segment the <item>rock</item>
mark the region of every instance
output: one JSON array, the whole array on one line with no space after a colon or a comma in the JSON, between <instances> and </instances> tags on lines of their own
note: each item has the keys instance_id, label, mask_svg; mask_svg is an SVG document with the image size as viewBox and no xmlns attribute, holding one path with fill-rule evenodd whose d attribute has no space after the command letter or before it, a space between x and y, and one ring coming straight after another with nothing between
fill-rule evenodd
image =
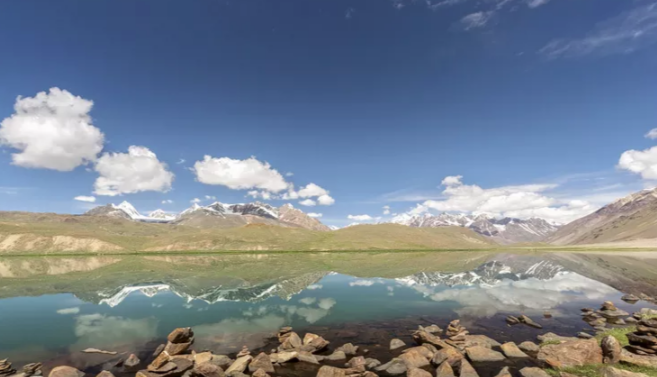
<instances>
[{"instance_id":1,"label":"rock","mask_svg":"<svg viewBox=\"0 0 657 377\"><path fill-rule=\"evenodd\" d=\"M168 342L164 349L168 354L172 356L181 354L187 351L191 345L192 344L191 342L183 343L176 343Z\"/></svg>"},{"instance_id":2,"label":"rock","mask_svg":"<svg viewBox=\"0 0 657 377\"><path fill-rule=\"evenodd\" d=\"M319 335L308 333L304 336L302 350L304 350L312 353L320 351L326 348L329 344L331 343Z\"/></svg>"},{"instance_id":3,"label":"rock","mask_svg":"<svg viewBox=\"0 0 657 377\"><path fill-rule=\"evenodd\" d=\"M137 372L136 377L177 377L181 376L187 372L191 370L194 364L193 361L186 357L178 357L172 358L171 363L175 365L174 368L163 373L159 372L154 372L147 370L141 370ZM165 364L167 370L169 364Z\"/></svg>"},{"instance_id":4,"label":"rock","mask_svg":"<svg viewBox=\"0 0 657 377\"><path fill-rule=\"evenodd\" d=\"M645 316L653 316L657 315L657 309L643 308L639 311L639 313L642 317Z\"/></svg>"},{"instance_id":5,"label":"rock","mask_svg":"<svg viewBox=\"0 0 657 377\"><path fill-rule=\"evenodd\" d=\"M542 329L542 325L541 325L537 323L527 316L526 315L522 315L518 317L518 320L522 323L531 327L537 328L538 329Z\"/></svg>"},{"instance_id":6,"label":"rock","mask_svg":"<svg viewBox=\"0 0 657 377\"><path fill-rule=\"evenodd\" d=\"M539 351L539 349L540 349L538 345L530 341L521 342L518 346L519 349L530 356L535 357Z\"/></svg>"},{"instance_id":7,"label":"rock","mask_svg":"<svg viewBox=\"0 0 657 377\"><path fill-rule=\"evenodd\" d=\"M229 377L249 377L248 375L242 372L237 371L233 371L228 374L225 374ZM188 377L188 376L182 376L184 377ZM192 377L190 375L189 377Z\"/></svg>"},{"instance_id":8,"label":"rock","mask_svg":"<svg viewBox=\"0 0 657 377\"><path fill-rule=\"evenodd\" d=\"M420 354L426 358L428 360L430 360L433 356L436 351L437 351L435 347L428 345L428 347L424 347L426 346L425 345L414 347L402 351L403 354L411 352L416 352Z\"/></svg>"},{"instance_id":9,"label":"rock","mask_svg":"<svg viewBox=\"0 0 657 377\"><path fill-rule=\"evenodd\" d=\"M529 356L528 355L521 351L515 343L511 342L508 342L501 345L502 352L509 358L526 358Z\"/></svg>"},{"instance_id":10,"label":"rock","mask_svg":"<svg viewBox=\"0 0 657 377\"><path fill-rule=\"evenodd\" d=\"M319 370L317 374L317 377L346 377L346 371L345 369L337 368L329 366L322 366Z\"/></svg>"},{"instance_id":11,"label":"rock","mask_svg":"<svg viewBox=\"0 0 657 377\"><path fill-rule=\"evenodd\" d=\"M543 370L539 368L535 367L525 367L519 371L521 377L550 377L548 373Z\"/></svg>"},{"instance_id":12,"label":"rock","mask_svg":"<svg viewBox=\"0 0 657 377\"><path fill-rule=\"evenodd\" d=\"M406 365L407 369L416 368L420 368L426 366L430 364L429 360L433 354L427 358L422 352L417 349L412 349L408 352L404 353L399 357ZM428 352L430 352L423 347L418 347Z\"/></svg>"},{"instance_id":13,"label":"rock","mask_svg":"<svg viewBox=\"0 0 657 377\"><path fill-rule=\"evenodd\" d=\"M194 361L197 365L202 363L209 362L212 360L213 356L211 352L207 351L206 352L202 352L193 354Z\"/></svg>"},{"instance_id":14,"label":"rock","mask_svg":"<svg viewBox=\"0 0 657 377\"><path fill-rule=\"evenodd\" d=\"M49 374L49 377L83 377L85 374L77 369L69 366L60 366L53 368Z\"/></svg>"},{"instance_id":15,"label":"rock","mask_svg":"<svg viewBox=\"0 0 657 377\"><path fill-rule=\"evenodd\" d=\"M540 342L544 342L559 341L563 343L563 342L576 340L579 338L572 337L568 337L560 336L551 332L542 335L538 335L537 338Z\"/></svg>"},{"instance_id":16,"label":"rock","mask_svg":"<svg viewBox=\"0 0 657 377\"><path fill-rule=\"evenodd\" d=\"M139 358L134 354L130 354L128 358L124 361L124 366L127 368L133 368L137 367L140 363L141 362Z\"/></svg>"},{"instance_id":17,"label":"rock","mask_svg":"<svg viewBox=\"0 0 657 377\"><path fill-rule=\"evenodd\" d=\"M114 351L99 350L101 349L92 348L88 348L83 350L80 352L87 353L95 353L100 354L115 355L118 353Z\"/></svg>"},{"instance_id":18,"label":"rock","mask_svg":"<svg viewBox=\"0 0 657 377\"><path fill-rule=\"evenodd\" d=\"M431 361L432 364L437 365L441 365L445 362L449 363L453 367L457 366L464 357L458 350L452 347L447 347L437 351Z\"/></svg>"},{"instance_id":19,"label":"rock","mask_svg":"<svg viewBox=\"0 0 657 377\"><path fill-rule=\"evenodd\" d=\"M229 374L234 371L243 372L247 369L247 367L253 358L249 355L247 355L236 359L226 371L226 374Z\"/></svg>"},{"instance_id":20,"label":"rock","mask_svg":"<svg viewBox=\"0 0 657 377\"><path fill-rule=\"evenodd\" d=\"M167 340L171 343L190 343L194 335L194 334L190 326L186 328L176 328L168 335Z\"/></svg>"},{"instance_id":21,"label":"rock","mask_svg":"<svg viewBox=\"0 0 657 377\"><path fill-rule=\"evenodd\" d=\"M509 315L509 316L506 317L506 320L507 324L511 325L515 325L520 323L520 321L517 317Z\"/></svg>"},{"instance_id":22,"label":"rock","mask_svg":"<svg viewBox=\"0 0 657 377\"><path fill-rule=\"evenodd\" d=\"M595 339L583 340L577 339L558 344L549 344L541 347L537 357L541 361L554 368L561 368L575 366L580 366L586 364L602 363L602 350Z\"/></svg>"},{"instance_id":23,"label":"rock","mask_svg":"<svg viewBox=\"0 0 657 377\"><path fill-rule=\"evenodd\" d=\"M431 325L423 328L423 329L428 332L434 334L438 334L438 335L442 334L443 330L438 326L434 324Z\"/></svg>"},{"instance_id":24,"label":"rock","mask_svg":"<svg viewBox=\"0 0 657 377\"><path fill-rule=\"evenodd\" d=\"M225 370L226 369L233 363L233 360L228 357L229 356L223 355L212 355L212 359L209 361L213 364Z\"/></svg>"},{"instance_id":25,"label":"rock","mask_svg":"<svg viewBox=\"0 0 657 377\"><path fill-rule=\"evenodd\" d=\"M362 373L360 377L379 377L376 373L369 371L365 371L367 372Z\"/></svg>"},{"instance_id":26,"label":"rock","mask_svg":"<svg viewBox=\"0 0 657 377\"><path fill-rule=\"evenodd\" d=\"M252 377L270 377L269 373L268 375L264 370L260 369L257 369L252 375Z\"/></svg>"},{"instance_id":27,"label":"rock","mask_svg":"<svg viewBox=\"0 0 657 377\"><path fill-rule=\"evenodd\" d=\"M326 360L337 361L342 360L346 360L347 357L346 356L345 352L341 351L334 351L332 354L326 357Z\"/></svg>"},{"instance_id":28,"label":"rock","mask_svg":"<svg viewBox=\"0 0 657 377\"><path fill-rule=\"evenodd\" d=\"M297 359L301 362L305 362L313 364L319 364L319 362L315 356L311 353L306 351L299 351L297 355Z\"/></svg>"},{"instance_id":29,"label":"rock","mask_svg":"<svg viewBox=\"0 0 657 377\"><path fill-rule=\"evenodd\" d=\"M26 365L21 368L21 372L27 377L32 376L38 374L40 374L42 368L42 364L40 363L31 363Z\"/></svg>"},{"instance_id":30,"label":"rock","mask_svg":"<svg viewBox=\"0 0 657 377\"><path fill-rule=\"evenodd\" d=\"M432 374L422 369L416 368L410 368L407 373L407 377L433 377Z\"/></svg>"},{"instance_id":31,"label":"rock","mask_svg":"<svg viewBox=\"0 0 657 377\"><path fill-rule=\"evenodd\" d=\"M437 346L439 346L444 343L439 337L425 330L416 330L412 335L415 342L420 345L427 343Z\"/></svg>"},{"instance_id":32,"label":"rock","mask_svg":"<svg viewBox=\"0 0 657 377\"><path fill-rule=\"evenodd\" d=\"M404 361L398 358L393 358L392 360L385 364L380 365L380 366L374 369L377 371L384 371L389 374L394 375L404 374L407 370L406 363L405 365Z\"/></svg>"},{"instance_id":33,"label":"rock","mask_svg":"<svg viewBox=\"0 0 657 377\"><path fill-rule=\"evenodd\" d=\"M288 351L295 350L299 348L303 345L302 341L298 334L294 332L289 332L291 333L286 334L285 339L279 347L280 352L281 351Z\"/></svg>"},{"instance_id":34,"label":"rock","mask_svg":"<svg viewBox=\"0 0 657 377\"><path fill-rule=\"evenodd\" d=\"M241 350L237 353L236 358L238 358L249 355L251 354L247 346L243 346Z\"/></svg>"},{"instance_id":35,"label":"rock","mask_svg":"<svg viewBox=\"0 0 657 377\"><path fill-rule=\"evenodd\" d=\"M603 371L603 375L600 377L647 377L649 376L643 373L638 373L624 370L620 370L612 367L606 367Z\"/></svg>"},{"instance_id":36,"label":"rock","mask_svg":"<svg viewBox=\"0 0 657 377\"><path fill-rule=\"evenodd\" d=\"M637 345L645 347L649 347L657 344L657 337L651 335L645 334L647 335L638 334L635 332L626 334L630 344Z\"/></svg>"},{"instance_id":37,"label":"rock","mask_svg":"<svg viewBox=\"0 0 657 377\"><path fill-rule=\"evenodd\" d=\"M157 368L156 368L151 365L147 366L147 371L152 372L159 373L163 373L170 372L177 368L177 365L173 362L169 361L171 362L166 362L166 363Z\"/></svg>"},{"instance_id":38,"label":"rock","mask_svg":"<svg viewBox=\"0 0 657 377\"><path fill-rule=\"evenodd\" d=\"M623 320L627 323L633 324L638 322L639 321L635 318L633 317L628 317Z\"/></svg>"},{"instance_id":39,"label":"rock","mask_svg":"<svg viewBox=\"0 0 657 377\"><path fill-rule=\"evenodd\" d=\"M147 368L150 371L159 371L161 367L162 367L166 364L171 361L171 357L169 356L168 352L161 352L151 363ZM174 367L175 369L175 365L174 363Z\"/></svg>"},{"instance_id":40,"label":"rock","mask_svg":"<svg viewBox=\"0 0 657 377\"><path fill-rule=\"evenodd\" d=\"M337 348L336 351L341 351L345 353L347 355L354 355L356 354L358 350L358 346L355 346L351 343L347 343L342 346Z\"/></svg>"},{"instance_id":41,"label":"rock","mask_svg":"<svg viewBox=\"0 0 657 377\"><path fill-rule=\"evenodd\" d=\"M627 294L623 296L622 295L621 300L625 301L629 303L635 303L639 301L640 299L639 297L632 294Z\"/></svg>"},{"instance_id":42,"label":"rock","mask_svg":"<svg viewBox=\"0 0 657 377\"><path fill-rule=\"evenodd\" d=\"M365 363L366 369L373 369L381 365L381 363L379 360L372 358L367 358L365 359L366 365Z\"/></svg>"},{"instance_id":43,"label":"rock","mask_svg":"<svg viewBox=\"0 0 657 377\"><path fill-rule=\"evenodd\" d=\"M195 375L203 377L224 377L225 375L224 371L218 366L210 362L204 362L196 365L193 370Z\"/></svg>"},{"instance_id":44,"label":"rock","mask_svg":"<svg viewBox=\"0 0 657 377\"><path fill-rule=\"evenodd\" d=\"M551 312L547 311L546 310L543 314L544 318L552 318L552 316Z\"/></svg>"},{"instance_id":45,"label":"rock","mask_svg":"<svg viewBox=\"0 0 657 377\"><path fill-rule=\"evenodd\" d=\"M290 361L294 359L297 359L298 356L298 352L294 351L289 351L285 352L280 352L275 354L271 354L270 356L270 360L274 363L284 363Z\"/></svg>"},{"instance_id":46,"label":"rock","mask_svg":"<svg viewBox=\"0 0 657 377\"><path fill-rule=\"evenodd\" d=\"M597 312L599 314L604 318L611 319L615 321L621 317L625 317L630 314L615 307L613 303L609 301L606 301Z\"/></svg>"},{"instance_id":47,"label":"rock","mask_svg":"<svg viewBox=\"0 0 657 377\"><path fill-rule=\"evenodd\" d=\"M466 349L466 353L469 359L474 362L490 362L501 361L505 359L505 357L502 353L498 352L486 347L480 346L474 346Z\"/></svg>"},{"instance_id":48,"label":"rock","mask_svg":"<svg viewBox=\"0 0 657 377\"><path fill-rule=\"evenodd\" d=\"M593 336L587 333L583 332L579 332L577 335L578 338L583 339L589 339L593 338Z\"/></svg>"},{"instance_id":49,"label":"rock","mask_svg":"<svg viewBox=\"0 0 657 377\"><path fill-rule=\"evenodd\" d=\"M455 377L454 371L452 367L449 362L445 362L441 364L440 365L436 371L436 377Z\"/></svg>"},{"instance_id":50,"label":"rock","mask_svg":"<svg viewBox=\"0 0 657 377\"><path fill-rule=\"evenodd\" d=\"M256 357L252 359L248 365L248 370L252 373L261 368L265 373L274 373L275 371L272 363L269 356L265 353L259 353Z\"/></svg>"},{"instance_id":51,"label":"rock","mask_svg":"<svg viewBox=\"0 0 657 377\"><path fill-rule=\"evenodd\" d=\"M630 352L624 349L621 350L620 361L623 363L629 364L646 367L657 368L657 357L651 356L641 355L637 355Z\"/></svg>"},{"instance_id":52,"label":"rock","mask_svg":"<svg viewBox=\"0 0 657 377\"><path fill-rule=\"evenodd\" d=\"M462 377L479 377L479 376L476 371L468 361L465 358L461 360L459 368L459 376Z\"/></svg>"},{"instance_id":53,"label":"rock","mask_svg":"<svg viewBox=\"0 0 657 377\"><path fill-rule=\"evenodd\" d=\"M362 356L358 356L353 358L346 364L347 367L358 370L365 371L366 367L366 359Z\"/></svg>"},{"instance_id":54,"label":"rock","mask_svg":"<svg viewBox=\"0 0 657 377\"><path fill-rule=\"evenodd\" d=\"M509 370L509 367L505 367L495 376L498 377L512 377L512 376Z\"/></svg>"},{"instance_id":55,"label":"rock","mask_svg":"<svg viewBox=\"0 0 657 377\"><path fill-rule=\"evenodd\" d=\"M446 337L452 338L457 337L461 335L466 335L469 333L468 332L465 327L461 326L460 324L460 320L457 319L450 322L445 333Z\"/></svg>"},{"instance_id":56,"label":"rock","mask_svg":"<svg viewBox=\"0 0 657 377\"><path fill-rule=\"evenodd\" d=\"M606 335L601 341L601 345L603 356L603 362L609 364L614 364L619 362L622 348L620 344L616 338L610 335Z\"/></svg>"},{"instance_id":57,"label":"rock","mask_svg":"<svg viewBox=\"0 0 657 377\"><path fill-rule=\"evenodd\" d=\"M160 344L155 350L153 353L153 357L156 357L163 352L166 346L165 344Z\"/></svg>"},{"instance_id":58,"label":"rock","mask_svg":"<svg viewBox=\"0 0 657 377\"><path fill-rule=\"evenodd\" d=\"M405 342L402 341L402 340L395 338L390 341L390 350L393 350L406 346Z\"/></svg>"},{"instance_id":59,"label":"rock","mask_svg":"<svg viewBox=\"0 0 657 377\"><path fill-rule=\"evenodd\" d=\"M111 372L104 370L100 372L96 377L115 377Z\"/></svg>"}]
</instances>

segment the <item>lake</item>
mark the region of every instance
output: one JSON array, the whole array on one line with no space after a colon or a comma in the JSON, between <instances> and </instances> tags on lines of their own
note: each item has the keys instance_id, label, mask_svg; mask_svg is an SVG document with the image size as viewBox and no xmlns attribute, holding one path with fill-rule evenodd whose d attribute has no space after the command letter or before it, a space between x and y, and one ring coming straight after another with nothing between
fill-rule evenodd
<instances>
[{"instance_id":1,"label":"lake","mask_svg":"<svg viewBox=\"0 0 657 377\"><path fill-rule=\"evenodd\" d=\"M18 367L26 363L40 361L46 366L65 364L96 372L117 356L92 355L79 352L89 347L136 354L147 358L173 328L191 326L197 335L194 349L234 355L244 344L254 351L274 349L278 343L273 336L281 326L292 326L298 333L313 332L321 335L337 346L348 341L369 348L372 357L389 358L388 343L394 336L412 344L410 333L420 325L437 324L444 328L450 320L458 318L471 333L487 335L501 342L535 340L536 335L550 331L569 336L592 329L581 319L580 308L597 308L607 299L630 313L644 307L655 308L644 300L632 305L619 300L624 293L657 295L657 254L652 252L632 253L578 253L402 252L367 253L314 253L51 257L20 257L0 258L0 359L7 357ZM542 330L521 326L507 327L505 316L526 314L542 325Z\"/></svg>"}]
</instances>

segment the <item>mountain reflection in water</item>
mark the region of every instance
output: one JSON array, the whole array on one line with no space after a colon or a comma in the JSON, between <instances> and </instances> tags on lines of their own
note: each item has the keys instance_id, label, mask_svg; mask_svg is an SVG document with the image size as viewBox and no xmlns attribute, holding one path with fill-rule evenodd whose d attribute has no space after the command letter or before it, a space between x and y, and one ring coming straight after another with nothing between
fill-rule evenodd
<instances>
[{"instance_id":1,"label":"mountain reflection in water","mask_svg":"<svg viewBox=\"0 0 657 377\"><path fill-rule=\"evenodd\" d=\"M611 254L526 254L522 255L475 252L389 253L344 253L125 257L59 258L0 258L0 332L3 336L0 353L18 364L32 362L35 354L41 355L39 361L58 360L80 365L88 362L78 351L88 347L125 351L155 348L174 327L194 326L197 349L209 349L219 353L236 352L243 344L255 349L270 346L272 334L281 326L292 326L300 332L313 331L339 344L342 340L378 347L394 336L410 340L408 331L419 325L434 323L444 326L450 319L459 318L473 332L494 336L498 340L526 340L537 336L537 330L522 327L509 332L503 318L509 314L528 314L544 326L543 332L552 331L565 335L578 333L585 325L579 314L579 308L599 306L602 301L611 300L629 312L652 305L643 301L634 306L619 301L623 293L654 293L657 260L652 254L636 257ZM25 333L39 333L40 337L27 337ZM547 310L553 318L542 318ZM50 267L58 264L70 270Z\"/></svg>"}]
</instances>

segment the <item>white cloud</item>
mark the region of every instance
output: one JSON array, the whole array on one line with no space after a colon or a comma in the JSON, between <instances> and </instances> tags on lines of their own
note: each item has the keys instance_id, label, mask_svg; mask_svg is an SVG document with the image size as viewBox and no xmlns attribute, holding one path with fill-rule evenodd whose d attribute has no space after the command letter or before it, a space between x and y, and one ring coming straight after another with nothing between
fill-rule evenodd
<instances>
[{"instance_id":1,"label":"white cloud","mask_svg":"<svg viewBox=\"0 0 657 377\"><path fill-rule=\"evenodd\" d=\"M176 164L183 164L187 161L186 160L181 158Z\"/></svg>"},{"instance_id":2,"label":"white cloud","mask_svg":"<svg viewBox=\"0 0 657 377\"><path fill-rule=\"evenodd\" d=\"M645 136L646 138L653 139L657 139L657 128L652 128Z\"/></svg>"},{"instance_id":3,"label":"white cloud","mask_svg":"<svg viewBox=\"0 0 657 377\"><path fill-rule=\"evenodd\" d=\"M192 203L196 203L197 204L201 202L202 202L202 200L198 198L195 198L189 201Z\"/></svg>"},{"instance_id":4,"label":"white cloud","mask_svg":"<svg viewBox=\"0 0 657 377\"><path fill-rule=\"evenodd\" d=\"M315 206L317 204L314 200L310 199L307 199L300 201L299 204L305 206Z\"/></svg>"},{"instance_id":5,"label":"white cloud","mask_svg":"<svg viewBox=\"0 0 657 377\"><path fill-rule=\"evenodd\" d=\"M641 151L633 150L625 151L621 156L618 165L619 168L628 170L634 173L640 174L643 179L652 180L657 180L657 146Z\"/></svg>"},{"instance_id":6,"label":"white cloud","mask_svg":"<svg viewBox=\"0 0 657 377\"><path fill-rule=\"evenodd\" d=\"M299 197L303 198L318 197L323 195L327 195L329 192L323 188L313 183L309 183L308 185L300 189L298 192Z\"/></svg>"},{"instance_id":7,"label":"white cloud","mask_svg":"<svg viewBox=\"0 0 657 377\"><path fill-rule=\"evenodd\" d=\"M57 314L64 315L77 314L80 312L80 308L78 307L71 307L73 308L68 308L57 310Z\"/></svg>"},{"instance_id":8,"label":"white cloud","mask_svg":"<svg viewBox=\"0 0 657 377\"><path fill-rule=\"evenodd\" d=\"M162 202L160 203L165 204L172 204L173 202L173 200L167 199L166 200L162 200Z\"/></svg>"},{"instance_id":9,"label":"white cloud","mask_svg":"<svg viewBox=\"0 0 657 377\"><path fill-rule=\"evenodd\" d=\"M216 158L206 155L202 161L197 161L192 169L196 175L198 181L205 184L216 185L222 185L234 190L249 189L259 189L276 193L288 189L289 184L279 172L271 167L269 163L260 161L253 157L243 160L232 159L227 157Z\"/></svg>"},{"instance_id":10,"label":"white cloud","mask_svg":"<svg viewBox=\"0 0 657 377\"><path fill-rule=\"evenodd\" d=\"M208 200L215 200L217 199L216 196L205 195L205 199Z\"/></svg>"},{"instance_id":11,"label":"white cloud","mask_svg":"<svg viewBox=\"0 0 657 377\"><path fill-rule=\"evenodd\" d=\"M306 214L310 217L315 218L320 218L324 215L321 213L311 213L313 212Z\"/></svg>"},{"instance_id":12,"label":"white cloud","mask_svg":"<svg viewBox=\"0 0 657 377\"><path fill-rule=\"evenodd\" d=\"M265 191L252 190L247 192L247 196L249 196L255 198L259 198L265 200L270 200L273 198L277 198L270 193L271 192Z\"/></svg>"},{"instance_id":13,"label":"white cloud","mask_svg":"<svg viewBox=\"0 0 657 377\"><path fill-rule=\"evenodd\" d=\"M364 215L348 215L347 218L351 220L360 221L366 221L374 219L370 216L366 214L362 214Z\"/></svg>"},{"instance_id":14,"label":"white cloud","mask_svg":"<svg viewBox=\"0 0 657 377\"><path fill-rule=\"evenodd\" d=\"M462 174L457 176L448 176L444 178L441 182L442 185L447 186L460 185L462 184L461 179L463 178Z\"/></svg>"},{"instance_id":15,"label":"white cloud","mask_svg":"<svg viewBox=\"0 0 657 377\"><path fill-rule=\"evenodd\" d=\"M484 27L490 20L495 13L492 11L481 11L479 12L471 13L462 18L460 22L464 26L465 30L471 30L471 29Z\"/></svg>"},{"instance_id":16,"label":"white cloud","mask_svg":"<svg viewBox=\"0 0 657 377\"><path fill-rule=\"evenodd\" d=\"M386 205L387 206L383 206L383 214L385 215L389 215L390 213L390 206Z\"/></svg>"},{"instance_id":17,"label":"white cloud","mask_svg":"<svg viewBox=\"0 0 657 377\"><path fill-rule=\"evenodd\" d=\"M78 196L74 197L74 200L79 201L86 202L90 202L92 203L96 201L96 198L93 196Z\"/></svg>"},{"instance_id":18,"label":"white cloud","mask_svg":"<svg viewBox=\"0 0 657 377\"><path fill-rule=\"evenodd\" d=\"M550 0L526 0L528 7L532 8L536 8L543 5L547 4Z\"/></svg>"},{"instance_id":19,"label":"white cloud","mask_svg":"<svg viewBox=\"0 0 657 377\"><path fill-rule=\"evenodd\" d=\"M321 205L329 206L334 204L335 203L335 199L328 195L322 195L317 198L317 202Z\"/></svg>"},{"instance_id":20,"label":"white cloud","mask_svg":"<svg viewBox=\"0 0 657 377\"><path fill-rule=\"evenodd\" d=\"M18 97L14 106L15 113L10 117L4 119L0 124L0 145L5 145L21 151L12 155L12 164L28 168L41 168L62 171L70 171L81 165L95 161L103 147L104 135L100 130L91 124L91 118L89 114L94 102L74 95L67 91L52 87L48 93L40 92L34 97Z\"/></svg>"},{"instance_id":21,"label":"white cloud","mask_svg":"<svg viewBox=\"0 0 657 377\"><path fill-rule=\"evenodd\" d=\"M285 175L287 177L291 177L295 174L292 172L286 172Z\"/></svg>"},{"instance_id":22,"label":"white cloud","mask_svg":"<svg viewBox=\"0 0 657 377\"><path fill-rule=\"evenodd\" d=\"M153 191L166 192L170 190L175 175L168 170L166 163L159 161L155 153L142 146L130 146L127 153L105 153L97 161L95 169L100 175L95 182L94 194L112 196L135 193L145 191Z\"/></svg>"},{"instance_id":23,"label":"white cloud","mask_svg":"<svg viewBox=\"0 0 657 377\"><path fill-rule=\"evenodd\" d=\"M567 57L579 57L592 54L604 55L615 54L628 54L647 47L657 43L657 2L651 1L647 4L641 5L599 24L584 37L577 39L565 39L553 40L538 52L550 58Z\"/></svg>"}]
</instances>

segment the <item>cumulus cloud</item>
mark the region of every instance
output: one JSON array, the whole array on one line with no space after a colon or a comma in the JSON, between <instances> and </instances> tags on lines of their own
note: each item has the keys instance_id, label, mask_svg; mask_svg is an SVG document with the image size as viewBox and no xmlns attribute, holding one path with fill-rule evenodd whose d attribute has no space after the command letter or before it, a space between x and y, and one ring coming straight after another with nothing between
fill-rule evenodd
<instances>
[{"instance_id":1,"label":"cumulus cloud","mask_svg":"<svg viewBox=\"0 0 657 377\"><path fill-rule=\"evenodd\" d=\"M165 204L172 204L173 202L173 200L167 199L166 200L162 200L162 202L160 203Z\"/></svg>"},{"instance_id":2,"label":"cumulus cloud","mask_svg":"<svg viewBox=\"0 0 657 377\"><path fill-rule=\"evenodd\" d=\"M305 206L315 206L317 204L314 200L310 199L307 199L300 201L299 204Z\"/></svg>"},{"instance_id":3,"label":"cumulus cloud","mask_svg":"<svg viewBox=\"0 0 657 377\"><path fill-rule=\"evenodd\" d=\"M657 180L657 146L642 151L630 150L623 153L620 158L618 165L619 168L627 170L637 174L640 174L643 179L650 180Z\"/></svg>"},{"instance_id":4,"label":"cumulus cloud","mask_svg":"<svg viewBox=\"0 0 657 377\"><path fill-rule=\"evenodd\" d=\"M324 215L321 213L311 213L313 212L309 213L306 215L313 218L320 218Z\"/></svg>"},{"instance_id":5,"label":"cumulus cloud","mask_svg":"<svg viewBox=\"0 0 657 377\"><path fill-rule=\"evenodd\" d=\"M205 199L208 200L215 200L217 199L216 196L206 195L205 194Z\"/></svg>"},{"instance_id":6,"label":"cumulus cloud","mask_svg":"<svg viewBox=\"0 0 657 377\"><path fill-rule=\"evenodd\" d=\"M232 159L227 157L216 158L206 155L202 161L196 161L192 170L195 174L198 181L205 184L226 186L231 189L237 190L248 189L259 189L276 193L288 189L289 184L279 172L271 167L269 163L260 161L253 157L243 160Z\"/></svg>"},{"instance_id":7,"label":"cumulus cloud","mask_svg":"<svg viewBox=\"0 0 657 377\"><path fill-rule=\"evenodd\" d=\"M302 198L317 197L328 194L328 191L321 187L313 183L309 183L308 185L302 188L298 191L298 195Z\"/></svg>"},{"instance_id":8,"label":"cumulus cloud","mask_svg":"<svg viewBox=\"0 0 657 377\"><path fill-rule=\"evenodd\" d=\"M390 213L390 206L386 205L387 206L383 206L383 214L385 215L389 215Z\"/></svg>"},{"instance_id":9,"label":"cumulus cloud","mask_svg":"<svg viewBox=\"0 0 657 377\"><path fill-rule=\"evenodd\" d=\"M170 190L175 175L169 171L166 163L159 161L155 153L142 146L130 146L127 153L105 153L97 161L95 169L100 175L95 182L95 194L100 195L112 196L135 193L145 191L153 191L166 192Z\"/></svg>"},{"instance_id":10,"label":"cumulus cloud","mask_svg":"<svg viewBox=\"0 0 657 377\"><path fill-rule=\"evenodd\" d=\"M334 198L328 195L322 195L317 198L317 200L318 204L328 206L333 205L335 202Z\"/></svg>"},{"instance_id":11,"label":"cumulus cloud","mask_svg":"<svg viewBox=\"0 0 657 377\"><path fill-rule=\"evenodd\" d=\"M499 217L507 217L524 218L539 217L552 222L566 223L591 213L596 208L589 203L581 200L562 201L547 195L543 192L556 188L557 184L535 184L499 187L486 189L476 185L467 185L462 183L462 176L448 176L442 182L445 188L442 193L445 199L441 200L426 200L409 211L408 215L417 215L428 211L432 209L437 211L483 214Z\"/></svg>"},{"instance_id":12,"label":"cumulus cloud","mask_svg":"<svg viewBox=\"0 0 657 377\"><path fill-rule=\"evenodd\" d=\"M73 198L75 199L74 200L85 202L90 202L92 203L96 201L96 198L93 196L77 196Z\"/></svg>"},{"instance_id":13,"label":"cumulus cloud","mask_svg":"<svg viewBox=\"0 0 657 377\"><path fill-rule=\"evenodd\" d=\"M362 214L364 215L348 215L347 218L351 220L358 221L366 221L374 219L370 216L366 214Z\"/></svg>"},{"instance_id":14,"label":"cumulus cloud","mask_svg":"<svg viewBox=\"0 0 657 377\"><path fill-rule=\"evenodd\" d=\"M585 36L575 39L564 39L552 40L538 52L550 58L569 57L579 57L594 54L600 55L621 54L628 54L653 45L657 42L657 2L651 1L646 4L646 2L632 9L599 24Z\"/></svg>"},{"instance_id":15,"label":"cumulus cloud","mask_svg":"<svg viewBox=\"0 0 657 377\"><path fill-rule=\"evenodd\" d=\"M202 200L198 198L193 198L193 199L189 201L192 203L198 204L198 203L202 202Z\"/></svg>"},{"instance_id":16,"label":"cumulus cloud","mask_svg":"<svg viewBox=\"0 0 657 377\"><path fill-rule=\"evenodd\" d=\"M269 200L273 198L275 198L276 197L269 192L267 191L250 190L252 191L248 191L247 196L249 196L257 199L258 198L265 200Z\"/></svg>"},{"instance_id":17,"label":"cumulus cloud","mask_svg":"<svg viewBox=\"0 0 657 377\"><path fill-rule=\"evenodd\" d=\"M491 19L494 14L494 11L481 11L479 12L471 13L462 18L460 22L467 31L472 29L484 27Z\"/></svg>"},{"instance_id":18,"label":"cumulus cloud","mask_svg":"<svg viewBox=\"0 0 657 377\"><path fill-rule=\"evenodd\" d=\"M14 106L15 113L10 117L4 119L0 124L0 144L21 151L12 155L12 164L22 167L50 169L60 171L70 171L81 165L95 161L103 147L104 135L100 130L91 124L91 118L89 114L94 102L74 95L67 91L52 87L49 92L40 92L34 97L18 97Z\"/></svg>"}]
</instances>

